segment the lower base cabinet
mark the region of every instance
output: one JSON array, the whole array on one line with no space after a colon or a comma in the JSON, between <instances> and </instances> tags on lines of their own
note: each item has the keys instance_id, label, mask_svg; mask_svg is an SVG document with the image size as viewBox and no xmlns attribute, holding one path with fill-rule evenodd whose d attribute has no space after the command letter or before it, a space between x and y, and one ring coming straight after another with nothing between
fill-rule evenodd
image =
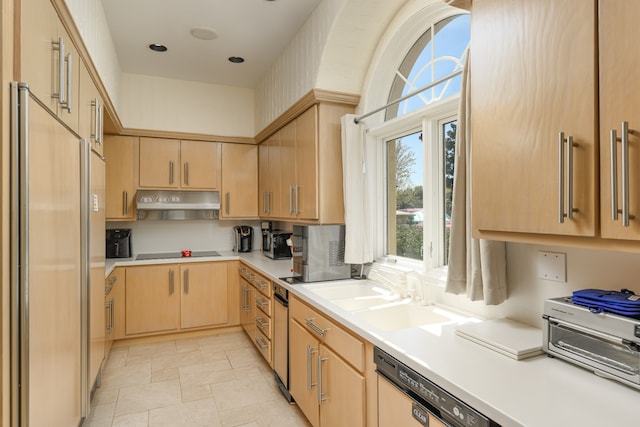
<instances>
[{"instance_id":1,"label":"lower base cabinet","mask_svg":"<svg viewBox=\"0 0 640 427\"><path fill-rule=\"evenodd\" d=\"M428 420L427 424L417 420L413 415L413 401L388 381L378 377L378 403L379 427L396 427L400 426L407 427L418 427L428 425L430 427L445 427L447 426L429 413Z\"/></svg>"},{"instance_id":2,"label":"lower base cabinet","mask_svg":"<svg viewBox=\"0 0 640 427\"><path fill-rule=\"evenodd\" d=\"M272 368L273 361L273 352L271 343L272 333L271 310L273 304L273 300L271 282L256 271L249 268L245 265L241 265L238 270L241 306L240 312L241 324L244 330L263 357Z\"/></svg>"},{"instance_id":3,"label":"lower base cabinet","mask_svg":"<svg viewBox=\"0 0 640 427\"><path fill-rule=\"evenodd\" d=\"M207 328L235 325L239 324L237 292L237 281L232 273L237 270L237 261L213 262L151 265L128 267L125 271L126 275L123 285L124 291L114 295L114 338L118 339Z\"/></svg>"},{"instance_id":4,"label":"lower base cabinet","mask_svg":"<svg viewBox=\"0 0 640 427\"><path fill-rule=\"evenodd\" d=\"M290 298L290 348L289 352L290 374L290 391L299 407L313 426L366 426L366 388L364 372L364 343L295 298ZM355 362L356 368L350 362Z\"/></svg>"}]
</instances>

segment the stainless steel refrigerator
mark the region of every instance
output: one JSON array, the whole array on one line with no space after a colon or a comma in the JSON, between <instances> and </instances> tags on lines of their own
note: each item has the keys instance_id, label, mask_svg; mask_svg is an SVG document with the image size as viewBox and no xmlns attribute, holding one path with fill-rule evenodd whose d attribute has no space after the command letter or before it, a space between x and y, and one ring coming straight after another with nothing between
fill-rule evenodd
<instances>
[{"instance_id":1,"label":"stainless steel refrigerator","mask_svg":"<svg viewBox=\"0 0 640 427\"><path fill-rule=\"evenodd\" d=\"M78 426L88 408L87 380L88 370L87 326L88 260L88 144L69 129L32 94L25 83L11 83L12 183L12 239L11 305L12 331L11 335L12 353L12 425L31 426Z\"/></svg>"}]
</instances>

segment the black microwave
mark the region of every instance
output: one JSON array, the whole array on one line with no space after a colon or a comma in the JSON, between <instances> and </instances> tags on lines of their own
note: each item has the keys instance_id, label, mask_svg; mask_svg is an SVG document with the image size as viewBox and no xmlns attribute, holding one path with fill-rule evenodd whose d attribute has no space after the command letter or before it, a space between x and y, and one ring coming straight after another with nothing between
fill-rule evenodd
<instances>
[{"instance_id":1,"label":"black microwave","mask_svg":"<svg viewBox=\"0 0 640 427\"><path fill-rule=\"evenodd\" d=\"M292 233L275 230L266 232L263 237L263 254L272 259L285 259L292 258L291 248L289 243Z\"/></svg>"}]
</instances>

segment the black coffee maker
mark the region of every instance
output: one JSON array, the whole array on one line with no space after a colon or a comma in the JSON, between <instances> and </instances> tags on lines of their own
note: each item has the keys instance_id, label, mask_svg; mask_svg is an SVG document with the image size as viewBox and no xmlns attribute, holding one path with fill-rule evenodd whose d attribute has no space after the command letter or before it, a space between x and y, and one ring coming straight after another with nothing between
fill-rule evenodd
<instances>
[{"instance_id":1,"label":"black coffee maker","mask_svg":"<svg viewBox=\"0 0 640 427\"><path fill-rule=\"evenodd\" d=\"M252 252L253 230L251 226L245 225L239 225L234 227L233 226L234 242L234 251L239 252Z\"/></svg>"},{"instance_id":2,"label":"black coffee maker","mask_svg":"<svg viewBox=\"0 0 640 427\"><path fill-rule=\"evenodd\" d=\"M131 229L106 229L106 258L128 258L132 256L131 247Z\"/></svg>"}]
</instances>

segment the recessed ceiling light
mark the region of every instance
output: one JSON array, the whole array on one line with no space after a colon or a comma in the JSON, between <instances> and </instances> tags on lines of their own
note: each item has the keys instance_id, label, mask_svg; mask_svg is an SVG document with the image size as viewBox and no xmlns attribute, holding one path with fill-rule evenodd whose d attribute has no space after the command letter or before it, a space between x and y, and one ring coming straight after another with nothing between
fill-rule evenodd
<instances>
[{"instance_id":1,"label":"recessed ceiling light","mask_svg":"<svg viewBox=\"0 0 640 427\"><path fill-rule=\"evenodd\" d=\"M218 35L216 31L210 28L204 27L191 28L190 32L193 37L202 40L212 40L217 39Z\"/></svg>"},{"instance_id":2,"label":"recessed ceiling light","mask_svg":"<svg viewBox=\"0 0 640 427\"><path fill-rule=\"evenodd\" d=\"M166 46L161 44L154 43L149 45L149 48L154 51L159 52L165 52L168 50Z\"/></svg>"},{"instance_id":3,"label":"recessed ceiling light","mask_svg":"<svg viewBox=\"0 0 640 427\"><path fill-rule=\"evenodd\" d=\"M228 60L233 63L243 63L245 61L244 58L236 56L231 56L233 57L229 57Z\"/></svg>"}]
</instances>

